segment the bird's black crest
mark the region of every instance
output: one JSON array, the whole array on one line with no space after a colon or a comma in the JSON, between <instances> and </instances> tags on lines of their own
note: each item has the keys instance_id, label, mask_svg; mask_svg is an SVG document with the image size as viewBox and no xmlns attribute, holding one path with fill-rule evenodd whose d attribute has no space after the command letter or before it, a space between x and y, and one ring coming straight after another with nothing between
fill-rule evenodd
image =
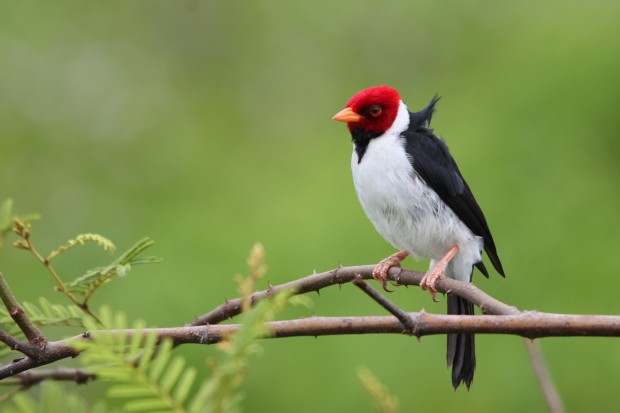
<instances>
[{"instance_id":1,"label":"bird's black crest","mask_svg":"<svg viewBox=\"0 0 620 413\"><path fill-rule=\"evenodd\" d=\"M424 129L430 129L430 125L433 113L435 112L435 105L441 98L436 94L425 108L418 112L413 113L411 117L412 121L410 128L411 130Z\"/></svg>"}]
</instances>

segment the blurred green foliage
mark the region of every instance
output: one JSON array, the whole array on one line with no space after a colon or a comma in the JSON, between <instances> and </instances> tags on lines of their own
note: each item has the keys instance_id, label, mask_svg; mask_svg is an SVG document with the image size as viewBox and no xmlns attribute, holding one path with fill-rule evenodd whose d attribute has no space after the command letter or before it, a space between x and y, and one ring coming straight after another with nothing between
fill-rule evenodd
<instances>
[{"instance_id":1,"label":"blurred green foliage","mask_svg":"<svg viewBox=\"0 0 620 413\"><path fill-rule=\"evenodd\" d=\"M125 277L103 288L93 300L162 326L182 325L236 294L233 275L244 271L246 252L255 241L264 243L269 269L261 288L336 266L373 263L393 252L362 214L352 187L349 165L351 146L346 128L329 119L360 88L384 83L398 88L411 109L422 107L435 92L443 96L433 122L436 131L445 138L488 218L508 277L475 278L482 289L519 308L559 312L618 313L617 227L620 223L620 119L615 112L620 102L620 3L611 1L431 2L298 2L268 1L244 2L135 0L130 2L2 2L0 17L0 200L14 197L16 213L41 212L34 241L47 251L79 233L96 232L113 239L121 251L146 234L158 243L151 250L166 261L140 270L149 274ZM478 370L471 391L452 391L445 363L445 336L418 340L397 336L356 336L267 340L263 357L253 360L244 388L246 411L353 412L373 410L356 377L357 367L366 366L399 398L402 411L425 410L440 402L442 409L515 412L543 410L543 401L519 338L481 335L478 339ZM620 355L616 339L542 339L542 348L569 411L610 410L619 404ZM19 299L33 301L52 290L53 282L30 256L6 246L0 250L0 267ZM383 311L349 285L315 297L315 314L379 314ZM58 258L54 266L68 280L109 258L92 246L87 253ZM406 309L445 312L445 303L435 304L417 289L400 288L389 297ZM179 349L205 377L204 359L215 352L212 348L195 346ZM97 398L104 392L97 383L75 389L87 397ZM287 317L311 315L310 310L287 311ZM427 263L407 262L407 266L423 269Z\"/></svg>"}]
</instances>

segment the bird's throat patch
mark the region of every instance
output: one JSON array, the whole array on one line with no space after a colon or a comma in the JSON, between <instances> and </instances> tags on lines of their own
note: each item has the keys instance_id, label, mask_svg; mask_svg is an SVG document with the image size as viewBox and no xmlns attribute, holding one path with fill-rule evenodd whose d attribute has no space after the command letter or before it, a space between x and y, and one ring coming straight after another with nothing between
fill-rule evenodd
<instances>
[{"instance_id":1,"label":"bird's throat patch","mask_svg":"<svg viewBox=\"0 0 620 413\"><path fill-rule=\"evenodd\" d=\"M355 150L358 156L358 164L361 162L371 140L378 137L382 135L382 133L370 132L360 128L352 128L351 131L352 140L354 144Z\"/></svg>"}]
</instances>

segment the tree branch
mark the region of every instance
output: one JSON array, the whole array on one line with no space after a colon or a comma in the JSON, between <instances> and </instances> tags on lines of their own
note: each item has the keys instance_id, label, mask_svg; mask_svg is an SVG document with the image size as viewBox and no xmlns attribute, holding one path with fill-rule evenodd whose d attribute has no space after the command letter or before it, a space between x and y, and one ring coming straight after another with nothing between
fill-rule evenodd
<instances>
[{"instance_id":1,"label":"tree branch","mask_svg":"<svg viewBox=\"0 0 620 413\"><path fill-rule=\"evenodd\" d=\"M316 317L294 320L276 321L265 324L269 332L265 337L280 338L287 337L356 334L400 334L420 336L437 334L460 333L491 334L512 334L532 339L553 336L620 336L620 316L580 315L553 314L532 311L522 312L491 297L471 284L443 278L437 285L439 292L449 292L467 299L482 308L484 313L500 315L466 316L429 314L425 312L403 313L411 322L405 324L392 316ZM153 332L161 339L170 338L177 344L215 344L237 331L238 324L220 325L208 324L182 327L135 330L101 330L83 334L69 339L47 343L35 357L26 357L0 367L0 379L12 376L33 368L71 357L76 357L79 353L67 344L72 340L85 340L104 335L129 336ZM292 288L299 294L352 281L358 275L362 278L371 278L372 266L341 267L329 272L316 274L253 294L251 298L253 303L283 290ZM196 323L216 323L239 313L241 300L237 299L228 302L199 318ZM417 285L422 277L422 273L392 269L389 274L391 280L400 285Z\"/></svg>"},{"instance_id":2,"label":"tree branch","mask_svg":"<svg viewBox=\"0 0 620 413\"><path fill-rule=\"evenodd\" d=\"M49 364L62 359L77 357L80 353L66 344L66 340L61 341L49 342L36 354L36 357L27 357L16 359L9 363L0 367L0 380L40 366Z\"/></svg>"},{"instance_id":3,"label":"tree branch","mask_svg":"<svg viewBox=\"0 0 620 413\"><path fill-rule=\"evenodd\" d=\"M0 297L11 316L26 337L29 343L37 345L42 345L47 341L43 334L26 315L13 294L1 271L0 273Z\"/></svg>"},{"instance_id":4,"label":"tree branch","mask_svg":"<svg viewBox=\"0 0 620 413\"><path fill-rule=\"evenodd\" d=\"M541 351L536 342L528 340L524 340L525 344L531 364L550 412L553 413L561 413L565 412L562 400L556 388L542 356Z\"/></svg>"},{"instance_id":5,"label":"tree branch","mask_svg":"<svg viewBox=\"0 0 620 413\"><path fill-rule=\"evenodd\" d=\"M440 315L423 312L408 313L413 325L412 331L407 331L396 317L390 316L322 317L313 317L295 320L276 321L265 324L269 332L264 338L280 338L289 337L364 334L400 334L421 336L454 333L497 334L510 334L530 338L558 336L597 336L620 337L620 316L571 315L531 312L505 316L476 316ZM240 325L236 324L222 325L192 326L168 328L158 328L93 331L89 334L82 334L69 339L48 343L37 361L27 357L0 368L0 379L46 364L65 358L78 356L78 352L68 345L69 341L86 340L99 336L124 336L129 339L136 334L145 334L154 333L161 339L168 338L173 340L175 344L203 344L208 345L220 342L238 330Z\"/></svg>"},{"instance_id":6,"label":"tree branch","mask_svg":"<svg viewBox=\"0 0 620 413\"><path fill-rule=\"evenodd\" d=\"M18 385L27 388L46 380L63 381L69 381L74 382L77 384L84 384L96 378L95 374L85 372L80 369L59 367L54 369L37 369L23 372L1 382L2 385Z\"/></svg>"},{"instance_id":7,"label":"tree branch","mask_svg":"<svg viewBox=\"0 0 620 413\"><path fill-rule=\"evenodd\" d=\"M252 294L251 299L253 304L258 301L285 290L293 290L297 294L304 294L310 292L317 292L326 287L344 284L353 281L357 275L364 279L372 279L372 271L375 265L366 265L363 266L339 267L333 270L318 274L314 274L300 279L276 286ZM515 307L510 306L499 301L480 290L471 283L465 283L443 277L437 284L437 291L443 293L451 293L467 299L479 307L484 314L518 314L519 310ZM217 324L241 313L241 298L227 301L204 315L197 318L191 325L195 326L210 324ZM391 268L387 278L397 285L418 285L425 273L395 268Z\"/></svg>"}]
</instances>

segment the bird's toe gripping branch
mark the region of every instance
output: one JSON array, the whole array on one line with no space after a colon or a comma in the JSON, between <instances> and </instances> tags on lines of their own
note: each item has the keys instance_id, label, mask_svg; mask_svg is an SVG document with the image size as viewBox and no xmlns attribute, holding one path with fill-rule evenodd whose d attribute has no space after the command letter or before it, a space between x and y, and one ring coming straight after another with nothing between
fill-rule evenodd
<instances>
[{"instance_id":1,"label":"bird's toe gripping branch","mask_svg":"<svg viewBox=\"0 0 620 413\"><path fill-rule=\"evenodd\" d=\"M445 274L446 267L459 250L458 245L453 245L448 251L432 268L427 271L425 275L422 279L420 283L420 287L424 290L428 289L433 300L433 301L437 302L436 295L436 286L438 282Z\"/></svg>"},{"instance_id":2,"label":"bird's toe gripping branch","mask_svg":"<svg viewBox=\"0 0 620 413\"><path fill-rule=\"evenodd\" d=\"M397 267L401 268L400 262L405 259L409 254L405 251L400 251L384 259L377 264L374 269L372 274L373 278L380 282L382 286L385 291L392 292L386 287L387 283L387 278L389 270L393 267Z\"/></svg>"}]
</instances>

